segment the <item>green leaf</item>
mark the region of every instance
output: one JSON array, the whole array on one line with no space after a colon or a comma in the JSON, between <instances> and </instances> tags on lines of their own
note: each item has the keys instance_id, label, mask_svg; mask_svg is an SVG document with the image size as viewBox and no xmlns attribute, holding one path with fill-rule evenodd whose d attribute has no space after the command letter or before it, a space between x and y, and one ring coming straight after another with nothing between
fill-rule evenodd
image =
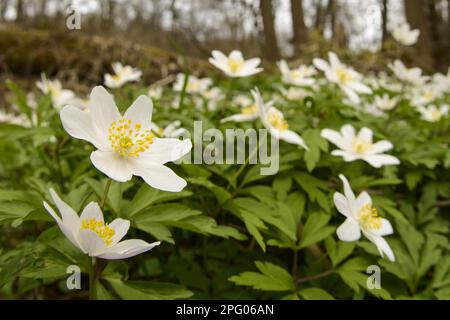
<instances>
[{"instance_id":1,"label":"green leaf","mask_svg":"<svg viewBox=\"0 0 450 320\"><path fill-rule=\"evenodd\" d=\"M230 277L229 280L239 285L252 287L257 290L270 291L289 291L296 290L291 275L284 269L278 266L271 263L267 262L256 261L255 263L260 272L261 273L253 272L244 272L238 275Z\"/></svg>"},{"instance_id":2,"label":"green leaf","mask_svg":"<svg viewBox=\"0 0 450 320\"><path fill-rule=\"evenodd\" d=\"M321 241L326 238L334 232L335 227L327 225L330 219L329 215L322 213L312 213L308 218L302 231L300 240L299 249L301 249L313 244Z\"/></svg>"},{"instance_id":3,"label":"green leaf","mask_svg":"<svg viewBox=\"0 0 450 320\"><path fill-rule=\"evenodd\" d=\"M308 300L335 300L335 298L323 289L312 287L314 288L309 288L303 289L299 291L299 294L303 299Z\"/></svg>"}]
</instances>

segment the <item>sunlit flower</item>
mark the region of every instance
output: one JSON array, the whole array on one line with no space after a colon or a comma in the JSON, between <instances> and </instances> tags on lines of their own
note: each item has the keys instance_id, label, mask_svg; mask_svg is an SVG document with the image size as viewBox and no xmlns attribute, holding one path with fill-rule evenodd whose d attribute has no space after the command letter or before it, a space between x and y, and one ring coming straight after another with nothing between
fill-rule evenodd
<instances>
[{"instance_id":1,"label":"sunlit flower","mask_svg":"<svg viewBox=\"0 0 450 320\"><path fill-rule=\"evenodd\" d=\"M162 128L152 122L151 127L152 131L154 131L159 137L170 138L178 138L183 136L188 132L185 128L181 128L181 122L178 120L168 124L166 127Z\"/></svg>"},{"instance_id":2,"label":"sunlit flower","mask_svg":"<svg viewBox=\"0 0 450 320\"><path fill-rule=\"evenodd\" d=\"M84 253L92 257L113 260L129 258L150 250L160 244L160 242L148 243L142 240L136 239L132 239L121 241L128 231L130 225L130 221L119 218L115 219L109 224L104 221L103 214L98 204L94 202L89 203L84 209L80 216L67 204L63 202L54 190L50 189L51 196L61 216L57 215L50 205L44 201L44 206L49 213L55 220L63 233L69 241Z\"/></svg>"},{"instance_id":3,"label":"sunlit flower","mask_svg":"<svg viewBox=\"0 0 450 320\"><path fill-rule=\"evenodd\" d=\"M207 90L212 84L212 80L209 78L199 78L195 76L189 74L185 90L186 93L192 94L196 94L201 93ZM183 89L184 84L186 75L182 73L178 73L176 77L176 81L173 87L173 91L181 92Z\"/></svg>"},{"instance_id":4,"label":"sunlit flower","mask_svg":"<svg viewBox=\"0 0 450 320\"><path fill-rule=\"evenodd\" d=\"M261 58L253 58L245 61L241 52L236 50L233 51L227 56L223 53L217 50L213 50L211 59L209 57L209 62L222 71L229 77L247 77L259 73L264 70L258 67L261 62Z\"/></svg>"},{"instance_id":5,"label":"sunlit flower","mask_svg":"<svg viewBox=\"0 0 450 320\"><path fill-rule=\"evenodd\" d=\"M399 101L400 100L396 97L391 98L388 94L385 94L381 96L378 95L374 97L374 105L379 109L383 111L389 111L394 109L397 105Z\"/></svg>"},{"instance_id":6,"label":"sunlit flower","mask_svg":"<svg viewBox=\"0 0 450 320\"><path fill-rule=\"evenodd\" d=\"M444 104L439 107L435 105L430 105L427 107L420 107L417 109L421 114L423 120L430 122L438 122L443 118L447 117L449 112L449 105Z\"/></svg>"},{"instance_id":7,"label":"sunlit flower","mask_svg":"<svg viewBox=\"0 0 450 320\"><path fill-rule=\"evenodd\" d=\"M148 91L148 95L151 99L156 100L160 100L162 96L163 92L163 87L161 86L151 86Z\"/></svg>"},{"instance_id":8,"label":"sunlit flower","mask_svg":"<svg viewBox=\"0 0 450 320\"><path fill-rule=\"evenodd\" d=\"M53 107L59 110L61 108L65 105L70 104L76 97L73 91L67 89L63 89L60 81L55 79L56 80L48 80L44 73L41 76L41 81L36 82L36 86L40 89L42 93L46 95L50 95L52 101Z\"/></svg>"},{"instance_id":9,"label":"sunlit flower","mask_svg":"<svg viewBox=\"0 0 450 320\"><path fill-rule=\"evenodd\" d=\"M371 94L372 90L367 86L363 82L363 76L351 68L340 62L336 54L330 51L329 56L329 62L322 59L317 58L313 60L313 62L316 68L324 72L326 77L329 81L338 85L345 93L350 99L356 103L360 102L360 98L357 94Z\"/></svg>"},{"instance_id":10,"label":"sunlit flower","mask_svg":"<svg viewBox=\"0 0 450 320\"><path fill-rule=\"evenodd\" d=\"M381 217L378 213L377 209L373 207L370 195L365 191L361 193L356 198L353 192L348 181L344 175L339 175L340 179L343 181L344 189L344 194L337 192L334 195L334 202L337 210L347 218L343 224L337 230L338 238L342 241L347 242L351 242L359 240L362 232L367 239L374 243L383 258L385 254L389 260L395 262L395 255L389 245L383 237L394 233L393 229L389 221Z\"/></svg>"},{"instance_id":11,"label":"sunlit flower","mask_svg":"<svg viewBox=\"0 0 450 320\"><path fill-rule=\"evenodd\" d=\"M282 60L277 63L279 68L282 75L282 81L287 84L299 86L310 86L314 84L316 80L312 77L317 74L316 69L312 66L301 65L294 69L290 69L286 61Z\"/></svg>"},{"instance_id":12,"label":"sunlit flower","mask_svg":"<svg viewBox=\"0 0 450 320\"><path fill-rule=\"evenodd\" d=\"M420 30L416 29L415 30L411 30L410 25L407 23L403 23L398 25L392 30L392 35L395 40L401 44L405 46L411 46L416 44L419 38L420 34Z\"/></svg>"},{"instance_id":13,"label":"sunlit flower","mask_svg":"<svg viewBox=\"0 0 450 320\"><path fill-rule=\"evenodd\" d=\"M340 150L334 150L331 154L335 156L342 156L345 162L350 162L361 159L367 162L375 168L379 168L385 165L397 165L401 162L396 157L384 154L386 151L390 150L394 147L390 141L383 140L373 144L373 131L367 128L362 128L357 135L353 126L347 124L341 128L340 132L328 129L322 129L321 136L337 146Z\"/></svg>"},{"instance_id":14,"label":"sunlit flower","mask_svg":"<svg viewBox=\"0 0 450 320\"><path fill-rule=\"evenodd\" d=\"M411 84L415 86L422 86L428 81L429 77L422 75L422 70L419 68L412 68L408 69L400 60L395 60L394 63L387 65L393 72L396 77L400 80Z\"/></svg>"},{"instance_id":15,"label":"sunlit flower","mask_svg":"<svg viewBox=\"0 0 450 320\"><path fill-rule=\"evenodd\" d=\"M115 74L113 75L109 74L105 74L104 79L105 85L110 88L118 88L122 86L128 82L135 82L139 81L142 75L142 71L136 68L129 66L123 66L121 63L117 62L112 64L112 67Z\"/></svg>"},{"instance_id":16,"label":"sunlit flower","mask_svg":"<svg viewBox=\"0 0 450 320\"><path fill-rule=\"evenodd\" d=\"M308 150L308 148L303 140L300 135L293 131L289 129L288 123L285 119L283 113L273 106L271 102L265 103L259 91L254 89L252 92L256 105L258 114L264 126L270 133L273 137L279 140L282 140L291 144L295 144L304 148Z\"/></svg>"},{"instance_id":17,"label":"sunlit flower","mask_svg":"<svg viewBox=\"0 0 450 320\"><path fill-rule=\"evenodd\" d=\"M217 87L213 87L201 93L202 97L206 100L206 103L208 110L212 111L216 110L217 106L218 103L225 98L225 95L223 94L221 89Z\"/></svg>"},{"instance_id":18,"label":"sunlit flower","mask_svg":"<svg viewBox=\"0 0 450 320\"><path fill-rule=\"evenodd\" d=\"M129 181L133 175L142 177L146 183L155 188L167 191L178 192L186 186L186 181L178 176L170 169L163 164L178 160L190 151L192 145L190 140L162 139L155 137L151 130L151 119L153 106L151 100L145 96L140 96L128 109L124 115L120 114L112 96L102 87L95 87L90 96L90 112L85 112L73 106L66 106L60 114L64 129L74 138L85 140L93 144L98 150L91 153L91 160L96 168L114 180L121 182Z\"/></svg>"}]
</instances>

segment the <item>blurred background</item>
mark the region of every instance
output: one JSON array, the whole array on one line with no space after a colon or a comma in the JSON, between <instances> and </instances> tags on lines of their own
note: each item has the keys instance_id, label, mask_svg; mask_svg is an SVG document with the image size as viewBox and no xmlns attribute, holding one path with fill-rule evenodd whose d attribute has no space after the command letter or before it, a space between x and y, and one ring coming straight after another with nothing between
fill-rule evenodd
<instances>
[{"instance_id":1,"label":"blurred background","mask_svg":"<svg viewBox=\"0 0 450 320\"><path fill-rule=\"evenodd\" d=\"M399 57L409 65L421 66L426 72L447 71L450 59L450 0L190 0L0 0L0 80L6 77L37 77L43 72L67 82L69 87L85 83L99 83L104 73L110 71L112 61L119 61L141 68L148 81L156 81L181 68L180 57L188 57L189 66L196 74L210 70L206 59L214 48L227 52L238 48L248 57L258 56L264 59L265 69L274 70L274 62L281 58L309 63L314 57L325 56L329 50L333 50L361 71L375 71L384 70L387 63ZM392 28L402 22L408 22L412 28L421 30L420 41L413 47L404 47L393 41L390 35ZM79 14L80 29L69 30L66 23L75 14Z\"/></svg>"}]
</instances>

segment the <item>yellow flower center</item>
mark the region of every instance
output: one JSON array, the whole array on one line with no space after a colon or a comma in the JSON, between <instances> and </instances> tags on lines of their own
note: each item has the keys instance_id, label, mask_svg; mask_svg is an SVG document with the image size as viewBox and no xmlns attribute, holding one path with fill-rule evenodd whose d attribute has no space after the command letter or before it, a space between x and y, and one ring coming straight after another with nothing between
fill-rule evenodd
<instances>
[{"instance_id":1,"label":"yellow flower center","mask_svg":"<svg viewBox=\"0 0 450 320\"><path fill-rule=\"evenodd\" d=\"M359 138L354 138L351 143L353 148L355 152L359 154L363 154L371 150L372 148L372 143L371 143Z\"/></svg>"},{"instance_id":2,"label":"yellow flower center","mask_svg":"<svg viewBox=\"0 0 450 320\"><path fill-rule=\"evenodd\" d=\"M238 71L242 66L244 62L242 60L238 59L228 59L228 64L231 71L234 72Z\"/></svg>"},{"instance_id":3,"label":"yellow flower center","mask_svg":"<svg viewBox=\"0 0 450 320\"><path fill-rule=\"evenodd\" d=\"M359 217L358 215L359 222L363 229L370 230L378 230L380 229L382 224L382 220L378 213L377 209L372 207L370 204L366 204L360 209L359 213Z\"/></svg>"},{"instance_id":4,"label":"yellow flower center","mask_svg":"<svg viewBox=\"0 0 450 320\"><path fill-rule=\"evenodd\" d=\"M281 112L271 111L273 112L268 112L266 116L266 120L270 125L276 129L283 131L288 130L289 126L282 113Z\"/></svg>"},{"instance_id":5,"label":"yellow flower center","mask_svg":"<svg viewBox=\"0 0 450 320\"><path fill-rule=\"evenodd\" d=\"M292 78L292 79L297 80L302 78L303 76L303 74L298 70L292 70L290 73L290 74Z\"/></svg>"},{"instance_id":6,"label":"yellow flower center","mask_svg":"<svg viewBox=\"0 0 450 320\"><path fill-rule=\"evenodd\" d=\"M252 104L251 106L245 107L241 109L241 113L245 115L256 115L257 113L257 108L256 104Z\"/></svg>"},{"instance_id":7,"label":"yellow flower center","mask_svg":"<svg viewBox=\"0 0 450 320\"><path fill-rule=\"evenodd\" d=\"M142 127L140 123L133 124L131 120L122 119L118 121L114 121L109 128L109 140L114 151L122 157L138 157L139 154L147 150L153 142L154 135L151 132L151 130L142 130Z\"/></svg>"},{"instance_id":8,"label":"yellow flower center","mask_svg":"<svg viewBox=\"0 0 450 320\"><path fill-rule=\"evenodd\" d=\"M94 232L102 239L105 244L105 245L109 246L112 242L112 238L115 234L115 231L102 221L97 220L94 218L90 219L83 219L81 225L81 229L84 230L90 230Z\"/></svg>"},{"instance_id":9,"label":"yellow flower center","mask_svg":"<svg viewBox=\"0 0 450 320\"><path fill-rule=\"evenodd\" d=\"M442 113L438 110L432 110L430 113L430 118L431 120L436 122L440 120L442 116Z\"/></svg>"},{"instance_id":10,"label":"yellow flower center","mask_svg":"<svg viewBox=\"0 0 450 320\"><path fill-rule=\"evenodd\" d=\"M346 84L352 81L353 79L352 75L345 69L344 68L340 68L336 70L336 72L339 82L343 84Z\"/></svg>"},{"instance_id":11,"label":"yellow flower center","mask_svg":"<svg viewBox=\"0 0 450 320\"><path fill-rule=\"evenodd\" d=\"M434 96L433 92L429 91L428 91L424 93L423 96L427 101L429 101L434 100Z\"/></svg>"},{"instance_id":12,"label":"yellow flower center","mask_svg":"<svg viewBox=\"0 0 450 320\"><path fill-rule=\"evenodd\" d=\"M56 97L60 96L61 91L60 90L57 86L53 84L49 84L48 87L50 94L52 97Z\"/></svg>"}]
</instances>

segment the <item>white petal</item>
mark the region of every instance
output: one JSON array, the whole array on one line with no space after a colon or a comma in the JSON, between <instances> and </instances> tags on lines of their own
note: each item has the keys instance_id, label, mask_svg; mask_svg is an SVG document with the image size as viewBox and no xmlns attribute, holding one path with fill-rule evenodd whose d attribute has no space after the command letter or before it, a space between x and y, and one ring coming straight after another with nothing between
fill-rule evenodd
<instances>
[{"instance_id":1,"label":"white petal","mask_svg":"<svg viewBox=\"0 0 450 320\"><path fill-rule=\"evenodd\" d=\"M351 204L355 203L356 205L356 199L354 194L347 179L344 175L340 174L339 177L342 180L344 188L344 192L345 196L349 202Z\"/></svg>"},{"instance_id":2,"label":"white petal","mask_svg":"<svg viewBox=\"0 0 450 320\"><path fill-rule=\"evenodd\" d=\"M236 114L225 118L221 120L221 123L230 122L241 122L252 121L256 119L258 117L254 115L244 114Z\"/></svg>"},{"instance_id":3,"label":"white petal","mask_svg":"<svg viewBox=\"0 0 450 320\"><path fill-rule=\"evenodd\" d=\"M83 210L80 216L80 221L94 219L98 221L104 222L103 214L100 207L99 207L98 203L94 202L90 202Z\"/></svg>"},{"instance_id":4,"label":"white petal","mask_svg":"<svg viewBox=\"0 0 450 320\"><path fill-rule=\"evenodd\" d=\"M383 140L373 144L372 149L371 151L370 149L370 153L376 154L385 152L386 151L391 150L393 147L392 143L388 141L384 140Z\"/></svg>"},{"instance_id":5,"label":"white petal","mask_svg":"<svg viewBox=\"0 0 450 320\"><path fill-rule=\"evenodd\" d=\"M360 103L361 101L361 100L358 94L353 90L350 87L346 86L340 85L340 87L352 102L356 103Z\"/></svg>"},{"instance_id":6,"label":"white petal","mask_svg":"<svg viewBox=\"0 0 450 320\"><path fill-rule=\"evenodd\" d=\"M371 165L376 168L379 168L385 165L396 165L400 164L400 162L396 157L389 155L380 154L378 155L366 155L362 157L363 160L367 162Z\"/></svg>"},{"instance_id":7,"label":"white petal","mask_svg":"<svg viewBox=\"0 0 450 320\"><path fill-rule=\"evenodd\" d=\"M90 97L90 109L91 115L95 125L99 128L100 132L103 133L107 138L108 130L113 122L119 120L121 117L120 113L115 103L112 95L107 92L105 88L101 86L96 86L92 91Z\"/></svg>"},{"instance_id":8,"label":"white petal","mask_svg":"<svg viewBox=\"0 0 450 320\"><path fill-rule=\"evenodd\" d=\"M93 144L96 148L105 150L104 149L108 148L109 143L108 145L107 141L103 135L99 134L97 127L93 124L90 113L83 111L76 107L72 106L66 106L61 110L60 115L61 120L63 127L68 134L75 138L84 140L89 142Z\"/></svg>"},{"instance_id":9,"label":"white petal","mask_svg":"<svg viewBox=\"0 0 450 320\"><path fill-rule=\"evenodd\" d=\"M367 94L371 94L372 92L372 90L367 86L359 82L352 82L350 86L353 90L359 93Z\"/></svg>"},{"instance_id":10,"label":"white petal","mask_svg":"<svg viewBox=\"0 0 450 320\"><path fill-rule=\"evenodd\" d=\"M99 151L99 150L92 153L90 157L91 161L98 170L102 172L110 178L119 182L124 182L128 181L132 178L132 174L128 167L126 158L120 156L113 152L107 151Z\"/></svg>"},{"instance_id":11,"label":"white petal","mask_svg":"<svg viewBox=\"0 0 450 320\"><path fill-rule=\"evenodd\" d=\"M335 192L334 195L333 200L334 198L334 203L338 211L342 214L348 218L352 218L354 217L348 202L347 198L342 194L338 192Z\"/></svg>"},{"instance_id":12,"label":"white petal","mask_svg":"<svg viewBox=\"0 0 450 320\"><path fill-rule=\"evenodd\" d=\"M143 161L138 161L134 160L129 168L133 170L133 174L139 176L143 178L145 182L154 188L165 191L174 192L179 192L187 185L186 181L178 176L169 168L163 165L150 163Z\"/></svg>"},{"instance_id":13,"label":"white petal","mask_svg":"<svg viewBox=\"0 0 450 320\"><path fill-rule=\"evenodd\" d=\"M72 244L81 249L79 244L78 243L76 234L78 234L78 232L74 235L73 229L68 224L67 226L63 223L61 219L54 211L50 206L48 203L45 202L43 203L45 208L55 220L58 226L65 236Z\"/></svg>"},{"instance_id":14,"label":"white petal","mask_svg":"<svg viewBox=\"0 0 450 320\"><path fill-rule=\"evenodd\" d=\"M181 158L188 153L189 153L192 148L192 142L188 139L181 140L174 138L154 138L153 142L148 149L144 153L140 154L138 158L132 160L133 162L136 161L142 162L143 161L155 164L164 164L170 161L175 161Z\"/></svg>"},{"instance_id":15,"label":"white petal","mask_svg":"<svg viewBox=\"0 0 450 320\"><path fill-rule=\"evenodd\" d=\"M150 250L160 244L160 242L148 243L142 240L135 239L131 239L120 242L113 246L108 248L103 254L99 255L100 258L112 260L119 259L123 259L131 257Z\"/></svg>"},{"instance_id":16,"label":"white petal","mask_svg":"<svg viewBox=\"0 0 450 320\"><path fill-rule=\"evenodd\" d=\"M142 126L142 130L150 129L151 125L151 121L153 108L153 104L150 98L146 97L148 96L140 95L128 109L124 114L124 118L128 120L132 120L132 124L140 123Z\"/></svg>"},{"instance_id":17,"label":"white petal","mask_svg":"<svg viewBox=\"0 0 450 320\"><path fill-rule=\"evenodd\" d=\"M308 148L305 143L303 139L296 133L290 130L283 130L279 131L279 139L280 139L289 143L298 145L308 150Z\"/></svg>"},{"instance_id":18,"label":"white petal","mask_svg":"<svg viewBox=\"0 0 450 320\"><path fill-rule=\"evenodd\" d=\"M347 144L343 139L342 135L337 131L329 129L323 129L321 132L321 137L322 137L334 144L338 147L342 149L346 149L347 145Z\"/></svg>"},{"instance_id":19,"label":"white petal","mask_svg":"<svg viewBox=\"0 0 450 320\"><path fill-rule=\"evenodd\" d=\"M359 131L359 132L357 137L360 139L364 140L364 141L372 143L373 139L373 133L371 129L364 127Z\"/></svg>"},{"instance_id":20,"label":"white petal","mask_svg":"<svg viewBox=\"0 0 450 320\"><path fill-rule=\"evenodd\" d=\"M382 256L383 258L385 253L386 255L390 261L395 262L395 257L393 252L389 245L383 237L379 236L375 236L364 232L365 236L372 242L375 244L381 256Z\"/></svg>"},{"instance_id":21,"label":"white petal","mask_svg":"<svg viewBox=\"0 0 450 320\"><path fill-rule=\"evenodd\" d=\"M81 229L79 232L79 241L80 245L89 256L96 256L103 253L106 249L106 245L105 244L98 234L91 230L87 229Z\"/></svg>"},{"instance_id":22,"label":"white petal","mask_svg":"<svg viewBox=\"0 0 450 320\"><path fill-rule=\"evenodd\" d=\"M384 236L393 234L394 232L393 228L390 222L386 219L382 218L381 221L382 221L380 229L376 230L374 229L369 231L371 233L377 236Z\"/></svg>"},{"instance_id":23,"label":"white petal","mask_svg":"<svg viewBox=\"0 0 450 320\"><path fill-rule=\"evenodd\" d=\"M365 191L364 191L360 193L356 200L356 209L358 213L364 205L372 205L372 200L369 194Z\"/></svg>"},{"instance_id":24,"label":"white petal","mask_svg":"<svg viewBox=\"0 0 450 320\"><path fill-rule=\"evenodd\" d=\"M350 141L355 137L355 130L353 126L348 124L342 127L341 130L342 135L345 140Z\"/></svg>"},{"instance_id":25,"label":"white petal","mask_svg":"<svg viewBox=\"0 0 450 320\"><path fill-rule=\"evenodd\" d=\"M329 70L330 67L327 61L324 60L319 58L315 58L313 61L314 66L318 69L322 71L326 71Z\"/></svg>"},{"instance_id":26,"label":"white petal","mask_svg":"<svg viewBox=\"0 0 450 320\"><path fill-rule=\"evenodd\" d=\"M70 229L74 231L79 229L80 221L80 220L77 214L68 204L61 200L61 199L56 192L52 189L50 189L50 194L62 217L62 220L63 224L70 228Z\"/></svg>"},{"instance_id":27,"label":"white petal","mask_svg":"<svg viewBox=\"0 0 450 320\"><path fill-rule=\"evenodd\" d=\"M342 159L346 162L351 162L356 160L359 159L359 155L358 157L355 153L342 150L334 150L330 153L334 156L339 156L344 158Z\"/></svg>"},{"instance_id":28,"label":"white petal","mask_svg":"<svg viewBox=\"0 0 450 320\"><path fill-rule=\"evenodd\" d=\"M338 237L341 241L348 242L356 241L356 240L360 239L361 235L361 231L359 225L354 219L348 218L342 225L338 227L337 232Z\"/></svg>"},{"instance_id":29,"label":"white petal","mask_svg":"<svg viewBox=\"0 0 450 320\"><path fill-rule=\"evenodd\" d=\"M119 218L117 218L107 225L115 231L115 233L111 240L112 241L110 247L116 244L125 236L129 229L130 225L130 221Z\"/></svg>"}]
</instances>

